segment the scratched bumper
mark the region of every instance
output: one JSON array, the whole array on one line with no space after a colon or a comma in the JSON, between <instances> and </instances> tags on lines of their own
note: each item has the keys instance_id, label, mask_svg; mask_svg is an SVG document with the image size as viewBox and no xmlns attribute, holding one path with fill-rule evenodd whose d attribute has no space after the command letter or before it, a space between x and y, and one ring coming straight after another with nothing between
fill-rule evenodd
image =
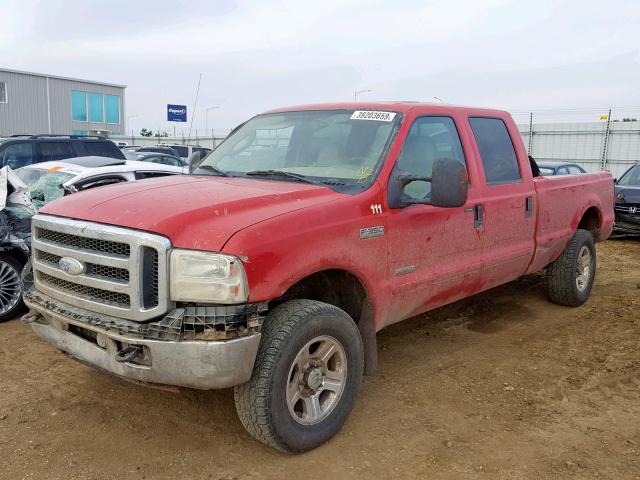
<instances>
[{"instance_id":1,"label":"scratched bumper","mask_svg":"<svg viewBox=\"0 0 640 480\"><path fill-rule=\"evenodd\" d=\"M244 383L250 379L260 339L260 333L224 341L158 341L120 334L72 319L46 309L25 297L25 302L32 312L24 317L37 335L81 362L129 380L146 383L176 386L198 389L210 389L225 388ZM121 361L117 353L129 347L135 347L144 353L130 361Z\"/></svg>"}]
</instances>

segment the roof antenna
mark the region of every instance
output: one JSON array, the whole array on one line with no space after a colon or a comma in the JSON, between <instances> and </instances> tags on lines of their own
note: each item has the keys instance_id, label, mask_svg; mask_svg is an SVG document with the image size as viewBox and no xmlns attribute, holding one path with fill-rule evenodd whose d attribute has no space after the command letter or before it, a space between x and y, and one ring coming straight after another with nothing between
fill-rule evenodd
<instances>
[{"instance_id":1,"label":"roof antenna","mask_svg":"<svg viewBox=\"0 0 640 480\"><path fill-rule=\"evenodd\" d=\"M201 72L199 75L199 79L196 92L193 109L192 116L189 128L188 137L188 145L190 142L190 137L192 129L196 108L199 92L201 82L202 74Z\"/></svg>"}]
</instances>

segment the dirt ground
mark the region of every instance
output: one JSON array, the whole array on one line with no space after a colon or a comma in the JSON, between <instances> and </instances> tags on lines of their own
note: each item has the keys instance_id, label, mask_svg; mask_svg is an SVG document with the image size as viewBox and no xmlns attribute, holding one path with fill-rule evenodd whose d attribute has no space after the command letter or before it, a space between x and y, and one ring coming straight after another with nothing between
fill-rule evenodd
<instances>
[{"instance_id":1,"label":"dirt ground","mask_svg":"<svg viewBox=\"0 0 640 480\"><path fill-rule=\"evenodd\" d=\"M290 479L449 478L640 479L640 241L612 240L598 245L599 269L590 301L577 310L552 305L545 299L543 276L533 276L389 328L379 334L380 368L378 376L366 378L357 406L340 434L329 443L305 455L287 456L251 440L236 417L231 390L206 392L167 392L125 383L76 363L37 338L16 320L0 325L0 479L165 479L242 479L261 478Z\"/></svg>"}]
</instances>

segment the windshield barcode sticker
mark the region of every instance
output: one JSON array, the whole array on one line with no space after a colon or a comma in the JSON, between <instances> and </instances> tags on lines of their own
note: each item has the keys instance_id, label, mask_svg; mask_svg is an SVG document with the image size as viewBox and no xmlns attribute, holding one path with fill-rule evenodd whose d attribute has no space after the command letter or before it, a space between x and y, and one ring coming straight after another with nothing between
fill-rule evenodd
<instances>
[{"instance_id":1,"label":"windshield barcode sticker","mask_svg":"<svg viewBox=\"0 0 640 480\"><path fill-rule=\"evenodd\" d=\"M391 122L394 118L396 114L395 112L377 111L354 111L351 117L352 120L371 120L376 121Z\"/></svg>"}]
</instances>

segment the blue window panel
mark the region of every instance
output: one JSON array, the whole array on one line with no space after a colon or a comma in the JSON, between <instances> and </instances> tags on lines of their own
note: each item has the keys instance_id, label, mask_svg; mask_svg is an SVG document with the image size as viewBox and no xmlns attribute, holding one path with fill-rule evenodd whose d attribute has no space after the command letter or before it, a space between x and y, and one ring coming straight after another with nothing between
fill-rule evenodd
<instances>
[{"instance_id":1,"label":"blue window panel","mask_svg":"<svg viewBox=\"0 0 640 480\"><path fill-rule=\"evenodd\" d=\"M109 95L105 95L106 122L106 123L111 124L120 124L120 107L119 109L120 98L119 96Z\"/></svg>"},{"instance_id":2,"label":"blue window panel","mask_svg":"<svg viewBox=\"0 0 640 480\"><path fill-rule=\"evenodd\" d=\"M88 131L86 130L73 130L72 133L72 135L84 136L88 135Z\"/></svg>"},{"instance_id":3,"label":"blue window panel","mask_svg":"<svg viewBox=\"0 0 640 480\"><path fill-rule=\"evenodd\" d=\"M103 95L95 93L89 93L89 121L96 123L104 123L103 100Z\"/></svg>"},{"instance_id":4,"label":"blue window panel","mask_svg":"<svg viewBox=\"0 0 640 480\"><path fill-rule=\"evenodd\" d=\"M79 91L71 91L71 100L72 120L76 121L87 122L87 112L86 93Z\"/></svg>"}]
</instances>

